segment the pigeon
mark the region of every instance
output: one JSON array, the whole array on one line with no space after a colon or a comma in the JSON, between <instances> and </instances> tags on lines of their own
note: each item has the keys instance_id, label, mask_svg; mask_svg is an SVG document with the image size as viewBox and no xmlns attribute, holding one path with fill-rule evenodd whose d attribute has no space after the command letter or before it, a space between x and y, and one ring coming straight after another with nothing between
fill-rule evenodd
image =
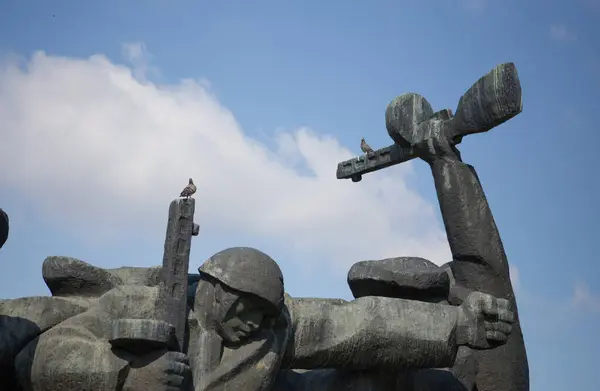
<instances>
[{"instance_id":1,"label":"pigeon","mask_svg":"<svg viewBox=\"0 0 600 391\"><path fill-rule=\"evenodd\" d=\"M364 152L365 154L369 154L374 152L372 148L367 144L364 138L362 138L361 141L360 147L363 153Z\"/></svg>"},{"instance_id":2,"label":"pigeon","mask_svg":"<svg viewBox=\"0 0 600 391\"><path fill-rule=\"evenodd\" d=\"M365 153L365 161L367 160L367 156L375 151L367 144L364 138L362 138L361 141L360 147L363 153ZM361 157L357 157L357 161L359 161Z\"/></svg>"},{"instance_id":3,"label":"pigeon","mask_svg":"<svg viewBox=\"0 0 600 391\"><path fill-rule=\"evenodd\" d=\"M189 178L189 183L183 190L180 195L180 197L184 197L188 198L195 193L197 189L194 183L193 182L192 178Z\"/></svg>"}]
</instances>

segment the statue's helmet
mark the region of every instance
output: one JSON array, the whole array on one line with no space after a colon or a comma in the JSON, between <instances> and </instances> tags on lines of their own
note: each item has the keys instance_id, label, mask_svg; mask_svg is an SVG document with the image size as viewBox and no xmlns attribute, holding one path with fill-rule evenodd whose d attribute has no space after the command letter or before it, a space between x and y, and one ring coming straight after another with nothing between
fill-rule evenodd
<instances>
[{"instance_id":1,"label":"statue's helmet","mask_svg":"<svg viewBox=\"0 0 600 391\"><path fill-rule=\"evenodd\" d=\"M217 253L208 259L198 270L202 274L212 277L233 290L254 295L272 304L278 313L283 306L284 290L284 285L282 272L276 262L266 254L256 249L247 247L232 247Z\"/></svg>"}]
</instances>

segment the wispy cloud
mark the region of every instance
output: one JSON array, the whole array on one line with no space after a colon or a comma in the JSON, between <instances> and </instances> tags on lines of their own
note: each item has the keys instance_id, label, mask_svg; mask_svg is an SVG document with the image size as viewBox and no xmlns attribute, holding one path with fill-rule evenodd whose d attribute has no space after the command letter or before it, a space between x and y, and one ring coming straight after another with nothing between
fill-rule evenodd
<instances>
[{"instance_id":1,"label":"wispy cloud","mask_svg":"<svg viewBox=\"0 0 600 391\"><path fill-rule=\"evenodd\" d=\"M474 13L479 13L483 11L487 6L489 4L489 0L461 0L463 7L467 10Z\"/></svg>"},{"instance_id":2,"label":"wispy cloud","mask_svg":"<svg viewBox=\"0 0 600 391\"><path fill-rule=\"evenodd\" d=\"M554 41L564 43L573 42L577 40L577 36L575 32L563 24L557 24L551 26L549 32L550 36Z\"/></svg>"},{"instance_id":3,"label":"wispy cloud","mask_svg":"<svg viewBox=\"0 0 600 391\"><path fill-rule=\"evenodd\" d=\"M588 285L583 282L577 282L574 287L572 301L572 306L575 308L587 311L596 313L600 312L600 296L597 295L591 292Z\"/></svg>"},{"instance_id":4,"label":"wispy cloud","mask_svg":"<svg viewBox=\"0 0 600 391\"><path fill-rule=\"evenodd\" d=\"M407 165L365 178L365 187L337 180L334 174L337 162L351 158L353 154L333 137L318 134L307 128L283 131L275 135L275 146L271 149L243 131L234 116L207 88L207 84L185 79L175 84L142 81L149 63L144 45L125 45L124 54L133 66L118 65L101 55L80 59L51 56L39 51L27 61L27 68L11 61L0 63L0 117L3 121L0 166L16 168L0 171L2 189L26 196L34 194L31 187L44 189L44 200L35 203L41 212L89 240L108 233L115 235L141 234L141 227L163 225L162 213L157 213L175 196L188 177L193 177L199 188L196 198L201 206L203 224L222 237L248 236L269 238L272 246L284 246L308 259L326 260L345 271L354 261L408 254L425 257L441 264L451 257L445 233L436 219L435 208L406 184L413 167ZM85 198L72 189L85 185ZM93 230L89 229L89 220L96 222Z\"/></svg>"},{"instance_id":5,"label":"wispy cloud","mask_svg":"<svg viewBox=\"0 0 600 391\"><path fill-rule=\"evenodd\" d=\"M511 284L512 284L515 294L519 292L521 289L520 271L519 270L514 264L509 264L509 268Z\"/></svg>"},{"instance_id":6,"label":"wispy cloud","mask_svg":"<svg viewBox=\"0 0 600 391\"><path fill-rule=\"evenodd\" d=\"M132 67L133 74L135 78L141 81L145 81L148 78L152 78L157 77L160 73L158 68L151 65L152 56L147 50L145 44L138 42L131 43L126 43L122 45L122 54L124 58Z\"/></svg>"}]
</instances>

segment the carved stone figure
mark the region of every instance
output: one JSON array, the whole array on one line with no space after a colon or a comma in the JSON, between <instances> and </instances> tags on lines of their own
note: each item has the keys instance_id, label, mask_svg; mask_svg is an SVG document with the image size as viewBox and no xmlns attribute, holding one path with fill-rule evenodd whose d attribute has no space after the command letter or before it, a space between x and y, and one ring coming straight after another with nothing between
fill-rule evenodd
<instances>
[{"instance_id":1,"label":"carved stone figure","mask_svg":"<svg viewBox=\"0 0 600 391\"><path fill-rule=\"evenodd\" d=\"M188 315L188 338L183 350L188 354L168 350L166 346L146 345L130 351L112 346L110 342L114 323L122 319L154 320L160 291L160 269L124 268L113 270L100 269L74 259L53 257L44 262L44 276L56 300L62 299L68 304L81 303L75 310L56 307L55 322L63 321L43 333L31 333L5 345L2 353L15 352L37 334L38 338L29 343L14 358L17 378L24 390L45 391L58 390L68 384L80 390L224 390L230 388L248 390L357 390L394 389L408 381L404 370L423 368L448 367L454 363L459 345L485 349L504 342L511 330L513 315L506 300L479 293L472 293L461 307L383 297L362 297L350 302L334 299L294 299L284 294L281 272L275 261L260 251L249 248L232 248L216 254L202 266L195 287L193 308ZM6 307L19 308L18 303L5 303ZM327 369L305 372L289 369Z\"/></svg>"}]
</instances>

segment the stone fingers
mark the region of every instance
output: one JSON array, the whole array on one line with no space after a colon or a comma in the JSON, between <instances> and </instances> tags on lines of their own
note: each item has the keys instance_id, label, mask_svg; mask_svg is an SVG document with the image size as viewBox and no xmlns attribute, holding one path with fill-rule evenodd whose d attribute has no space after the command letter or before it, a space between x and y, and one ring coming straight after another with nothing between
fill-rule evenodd
<instances>
[{"instance_id":1,"label":"stone fingers","mask_svg":"<svg viewBox=\"0 0 600 391\"><path fill-rule=\"evenodd\" d=\"M486 335L487 340L492 341L503 343L507 341L508 337L508 335L500 332L498 331L488 331L487 330Z\"/></svg>"},{"instance_id":2,"label":"stone fingers","mask_svg":"<svg viewBox=\"0 0 600 391\"><path fill-rule=\"evenodd\" d=\"M504 299L499 299L489 294L478 292L471 292L462 304L463 311L459 312L459 317L457 331L457 335L460 341L465 341L468 346L478 349L487 349L497 345L506 343L508 336L512 331L514 316L510 302Z\"/></svg>"},{"instance_id":3,"label":"stone fingers","mask_svg":"<svg viewBox=\"0 0 600 391\"><path fill-rule=\"evenodd\" d=\"M511 305L509 301L505 299L496 298L488 294L479 293L477 301L483 313L486 318L494 318L502 322L513 323L514 321L514 313L511 309Z\"/></svg>"},{"instance_id":4,"label":"stone fingers","mask_svg":"<svg viewBox=\"0 0 600 391\"><path fill-rule=\"evenodd\" d=\"M189 365L181 363L175 362L170 362L168 366L165 370L166 374L181 375L185 375L189 372L190 368Z\"/></svg>"},{"instance_id":5,"label":"stone fingers","mask_svg":"<svg viewBox=\"0 0 600 391\"><path fill-rule=\"evenodd\" d=\"M512 330L512 325L508 323L504 322L490 322L486 321L484 323L486 330L487 331L491 331L498 332L506 334L509 334Z\"/></svg>"},{"instance_id":6,"label":"stone fingers","mask_svg":"<svg viewBox=\"0 0 600 391\"><path fill-rule=\"evenodd\" d=\"M165 358L171 362L175 363L179 363L188 365L189 364L189 360L187 355L183 353L174 351L170 351L164 354Z\"/></svg>"},{"instance_id":7,"label":"stone fingers","mask_svg":"<svg viewBox=\"0 0 600 391\"><path fill-rule=\"evenodd\" d=\"M169 386L167 390L180 390L189 378L190 374L189 359L185 354L179 352L171 351L166 353L164 359L167 359L167 365L165 369L165 385Z\"/></svg>"},{"instance_id":8,"label":"stone fingers","mask_svg":"<svg viewBox=\"0 0 600 391\"><path fill-rule=\"evenodd\" d=\"M479 300L481 307L481 309L485 316L484 326L486 331L486 339L489 341L494 341L498 343L505 343L512 330L512 324L514 320L514 314L510 309L510 301L503 299L499 299L483 293Z\"/></svg>"},{"instance_id":9,"label":"stone fingers","mask_svg":"<svg viewBox=\"0 0 600 391\"><path fill-rule=\"evenodd\" d=\"M498 311L497 316L499 320L510 323L514 323L515 320L514 315L510 301L503 299L497 299L497 305Z\"/></svg>"},{"instance_id":10,"label":"stone fingers","mask_svg":"<svg viewBox=\"0 0 600 391\"><path fill-rule=\"evenodd\" d=\"M187 375L172 374L168 374L166 377L165 381L165 385L170 387L167 389L180 390L181 386L185 384L187 379Z\"/></svg>"}]
</instances>

